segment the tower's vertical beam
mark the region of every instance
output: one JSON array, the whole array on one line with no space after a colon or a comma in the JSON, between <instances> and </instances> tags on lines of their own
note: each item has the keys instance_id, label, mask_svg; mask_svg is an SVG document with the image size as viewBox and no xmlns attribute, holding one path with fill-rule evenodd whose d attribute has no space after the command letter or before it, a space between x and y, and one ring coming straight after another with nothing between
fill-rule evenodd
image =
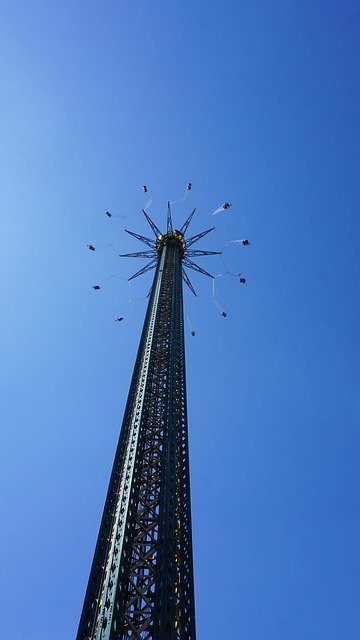
<instances>
[{"instance_id":1,"label":"tower's vertical beam","mask_svg":"<svg viewBox=\"0 0 360 640\"><path fill-rule=\"evenodd\" d=\"M159 250L159 257L133 375L101 525L78 632L77 640L122 640L133 638L160 640L195 640L194 600L192 564L190 500L182 295L182 248L178 240L168 233Z\"/></svg>"}]
</instances>

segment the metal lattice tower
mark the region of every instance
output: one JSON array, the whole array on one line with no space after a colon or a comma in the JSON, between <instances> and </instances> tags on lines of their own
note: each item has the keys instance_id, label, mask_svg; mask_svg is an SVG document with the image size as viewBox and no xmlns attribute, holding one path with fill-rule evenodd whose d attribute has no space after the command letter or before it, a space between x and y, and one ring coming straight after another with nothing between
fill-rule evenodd
<instances>
[{"instance_id":1,"label":"metal lattice tower","mask_svg":"<svg viewBox=\"0 0 360 640\"><path fill-rule=\"evenodd\" d=\"M156 269L131 383L86 593L76 640L122 640L129 639L164 640L195 640L195 625L188 442L186 395L182 281L195 293L183 265L212 277L192 261L191 257L218 253L188 249L191 245L213 229L207 230L185 241L184 235L196 210L190 214L180 231L173 230L170 206L168 204L167 231L164 235L144 211L145 216L155 235L155 240L127 231L151 249L126 256L151 258L150 263L134 275L131 279L152 268Z\"/></svg>"}]
</instances>

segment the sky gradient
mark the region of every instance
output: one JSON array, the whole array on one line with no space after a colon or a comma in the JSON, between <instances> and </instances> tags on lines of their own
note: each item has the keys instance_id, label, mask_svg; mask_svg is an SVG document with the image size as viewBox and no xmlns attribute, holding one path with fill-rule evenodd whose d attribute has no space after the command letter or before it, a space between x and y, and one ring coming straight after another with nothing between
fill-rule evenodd
<instances>
[{"instance_id":1,"label":"sky gradient","mask_svg":"<svg viewBox=\"0 0 360 640\"><path fill-rule=\"evenodd\" d=\"M224 249L223 258L200 258L202 266L214 274L243 272L249 284L243 288L232 275L216 278L216 300L229 314L224 319L211 299L211 281L191 275L199 299L185 291L187 368L197 625L197 640L358 640L360 636L359 589L359 420L360 416L358 327L360 152L359 102L360 12L358 3L348 1L166 2L58 2L4 0L1 6L0 195L2 222L0 259L3 276L0 310L1 334L1 451L2 521L0 537L2 639L11 640L68 640L75 637L153 272L142 276L129 290L125 280L144 264L137 260L120 261L116 254L141 250L142 245L122 232L125 226L139 233L149 233L140 212L147 202L140 185L147 184L154 201L148 211L158 226L165 227L167 201L181 199L188 180L194 185L186 200L173 205L174 222L179 226L195 206L199 211L188 232L197 233L216 222L216 232L199 242L199 248ZM225 199L233 204L230 210L214 217L210 215ZM250 238L251 247L225 246L229 240ZM93 243L98 251L90 253L85 244ZM97 282L103 285L98 293L90 288Z\"/></svg>"}]
</instances>

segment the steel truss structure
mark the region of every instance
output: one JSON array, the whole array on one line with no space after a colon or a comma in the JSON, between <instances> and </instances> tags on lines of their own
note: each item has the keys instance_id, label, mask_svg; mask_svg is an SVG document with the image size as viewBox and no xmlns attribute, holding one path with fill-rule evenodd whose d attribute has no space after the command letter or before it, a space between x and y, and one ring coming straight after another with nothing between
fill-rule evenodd
<instances>
[{"instance_id":1,"label":"steel truss structure","mask_svg":"<svg viewBox=\"0 0 360 640\"><path fill-rule=\"evenodd\" d=\"M193 211L180 231L173 230L170 206L168 206L167 231L163 236L149 216L145 215L155 235L155 240L129 232L150 247L151 251L139 252L143 257L152 258L151 262L133 277L155 266L156 269L126 406L79 626L76 640L195 640L195 624L187 416L182 281L186 282L195 293L182 264L195 268L187 253L187 247L207 233L199 234L185 242L184 234L193 215ZM191 251L191 255L207 255L215 252ZM196 269L208 274L195 264Z\"/></svg>"}]
</instances>

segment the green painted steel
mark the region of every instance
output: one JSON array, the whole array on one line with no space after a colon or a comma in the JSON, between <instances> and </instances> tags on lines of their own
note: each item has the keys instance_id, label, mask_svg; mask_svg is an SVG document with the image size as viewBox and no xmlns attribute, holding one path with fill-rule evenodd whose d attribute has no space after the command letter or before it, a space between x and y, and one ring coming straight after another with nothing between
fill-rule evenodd
<instances>
[{"instance_id":1,"label":"green painted steel","mask_svg":"<svg viewBox=\"0 0 360 640\"><path fill-rule=\"evenodd\" d=\"M171 216L168 215L168 233L158 236L154 250L157 260L155 274L139 346L92 565L76 640L123 640L128 639L165 640L195 640L194 595L186 393L182 280L184 275L182 263L186 247L182 233L172 230Z\"/></svg>"}]
</instances>

